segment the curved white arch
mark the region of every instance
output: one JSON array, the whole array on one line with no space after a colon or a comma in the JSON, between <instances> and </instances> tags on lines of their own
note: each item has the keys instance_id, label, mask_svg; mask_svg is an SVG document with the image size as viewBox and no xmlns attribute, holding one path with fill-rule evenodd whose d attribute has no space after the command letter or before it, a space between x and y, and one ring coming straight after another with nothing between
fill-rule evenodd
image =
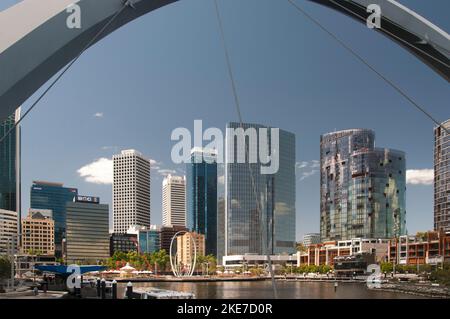
<instances>
[{"instance_id":1,"label":"curved white arch","mask_svg":"<svg viewBox=\"0 0 450 319\"><path fill-rule=\"evenodd\" d=\"M192 276L195 270L196 263L197 257L197 249L196 245L195 240L191 234L187 231L179 231L172 237L169 250L169 257L172 271L175 277L180 277L184 276L188 277ZM177 266L177 260L176 258L174 263L172 256L172 249L174 240L176 240L178 236L184 234L188 234L188 236L194 248L194 256L191 268L190 268L188 273L184 274L185 275L181 274ZM176 256L178 255L176 252Z\"/></svg>"},{"instance_id":2,"label":"curved white arch","mask_svg":"<svg viewBox=\"0 0 450 319\"><path fill-rule=\"evenodd\" d=\"M0 12L0 121L8 116L49 79L79 54L82 50L123 5L125 0L23 0L19 3ZM314 2L324 4L347 14L356 12L367 14L365 10L368 4L377 4L381 6L383 19L388 29L381 31L416 55L444 78L450 82L450 71L448 67L450 54L450 38L447 33L416 13L393 0L309 0ZM126 8L97 40L101 39L125 24L149 12L179 0L132 0L134 8ZM66 24L68 13L65 8L74 3L80 6L82 13L82 29L69 29ZM347 8L345 13L336 3Z\"/></svg>"},{"instance_id":3,"label":"curved white arch","mask_svg":"<svg viewBox=\"0 0 450 319\"><path fill-rule=\"evenodd\" d=\"M445 79L450 82L450 35L446 32L417 13L394 0L309 0L309 1L321 4L343 13L366 24L366 19L371 14L367 11L367 7L372 4L378 5L381 10L381 28L376 30L380 32L409 51L421 60Z\"/></svg>"},{"instance_id":4,"label":"curved white arch","mask_svg":"<svg viewBox=\"0 0 450 319\"><path fill-rule=\"evenodd\" d=\"M79 54L94 37L124 5L124 0L25 0L5 10L0 12L0 121L8 116L49 79ZM97 41L129 22L149 12L179 0L133 0L133 7L126 8L99 37ZM71 13L66 11L67 7L75 3L81 8L81 29L69 29L66 22Z\"/></svg>"}]
</instances>

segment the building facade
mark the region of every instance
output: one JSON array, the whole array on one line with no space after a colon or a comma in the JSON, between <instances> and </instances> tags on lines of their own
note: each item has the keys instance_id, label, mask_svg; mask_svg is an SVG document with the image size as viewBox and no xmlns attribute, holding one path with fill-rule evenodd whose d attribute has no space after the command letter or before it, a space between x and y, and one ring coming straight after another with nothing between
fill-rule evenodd
<instances>
[{"instance_id":1,"label":"building facade","mask_svg":"<svg viewBox=\"0 0 450 319\"><path fill-rule=\"evenodd\" d=\"M110 257L109 236L109 206L105 204L100 204L98 197L82 196L77 196L74 201L66 203L67 215L66 242L65 247L65 260L69 263L77 262L94 263L104 260Z\"/></svg>"},{"instance_id":2,"label":"building facade","mask_svg":"<svg viewBox=\"0 0 450 319\"><path fill-rule=\"evenodd\" d=\"M16 253L18 246L17 239L18 241L18 216L17 212L8 210L0 209L0 255L10 254L13 246Z\"/></svg>"},{"instance_id":3,"label":"building facade","mask_svg":"<svg viewBox=\"0 0 450 319\"><path fill-rule=\"evenodd\" d=\"M110 234L110 256L113 256L115 252L122 252L126 253L130 251L138 251L139 246L138 241L137 235L135 234L121 234L123 233L118 234L112 233L114 234Z\"/></svg>"},{"instance_id":4,"label":"building facade","mask_svg":"<svg viewBox=\"0 0 450 319\"><path fill-rule=\"evenodd\" d=\"M194 148L191 152L191 161L186 165L187 179L186 193L187 195L187 226L190 231L205 235L206 247L206 255L212 255L217 256L217 163L216 152L211 150L206 150L199 148Z\"/></svg>"},{"instance_id":5,"label":"building facade","mask_svg":"<svg viewBox=\"0 0 450 319\"><path fill-rule=\"evenodd\" d=\"M51 210L44 210L30 209L27 217L22 220L22 233L21 250L23 254L43 256L55 256L54 222Z\"/></svg>"},{"instance_id":6,"label":"building facade","mask_svg":"<svg viewBox=\"0 0 450 319\"><path fill-rule=\"evenodd\" d=\"M165 250L168 254L170 251L170 245L173 238L178 232L184 232L189 230L186 227L182 226L162 226L160 232L160 242L161 250Z\"/></svg>"},{"instance_id":7,"label":"building facade","mask_svg":"<svg viewBox=\"0 0 450 319\"><path fill-rule=\"evenodd\" d=\"M228 123L226 137L225 188L225 255L241 255L249 253L264 255L268 252L272 255L295 253L295 227L296 223L295 204L295 190L296 186L295 177L295 135L287 131L274 129L279 134L273 136L271 128L256 124L243 123L242 128L240 123ZM257 146L259 145L259 154L264 146L273 155L277 155L279 159L278 171L273 174L261 174L262 168L267 166L261 162L259 158L251 163L250 158L258 153ZM240 163L236 157L239 145L244 145L246 158L245 163ZM265 139L261 138L265 129L267 133Z\"/></svg>"},{"instance_id":8,"label":"building facade","mask_svg":"<svg viewBox=\"0 0 450 319\"><path fill-rule=\"evenodd\" d=\"M375 134L372 130L360 129L355 129L329 133L321 136L321 166L320 170L321 196L320 208L321 210L320 221L321 241L344 240L354 238L390 238L406 234L406 211L405 207L406 179L406 161L404 152L390 149L375 148Z\"/></svg>"},{"instance_id":9,"label":"building facade","mask_svg":"<svg viewBox=\"0 0 450 319\"><path fill-rule=\"evenodd\" d=\"M173 176L169 174L163 181L162 191L163 225L168 226L172 225L175 226L186 226L186 180L185 176Z\"/></svg>"},{"instance_id":10,"label":"building facade","mask_svg":"<svg viewBox=\"0 0 450 319\"><path fill-rule=\"evenodd\" d=\"M217 260L218 264L222 264L223 258L225 254L225 202L225 198L221 196L218 200L217 211Z\"/></svg>"},{"instance_id":11,"label":"building facade","mask_svg":"<svg viewBox=\"0 0 450 319\"><path fill-rule=\"evenodd\" d=\"M124 150L119 154L113 156L113 169L114 173L113 180L113 223L114 233L125 233L131 225L138 225L150 227L150 161L140 153L134 150Z\"/></svg>"},{"instance_id":12,"label":"building facade","mask_svg":"<svg viewBox=\"0 0 450 319\"><path fill-rule=\"evenodd\" d=\"M434 132L435 136L434 161L434 230L439 231L450 232L450 135L440 126L435 128ZM443 127L450 131L450 119L441 124Z\"/></svg>"},{"instance_id":13,"label":"building facade","mask_svg":"<svg viewBox=\"0 0 450 319\"><path fill-rule=\"evenodd\" d=\"M194 232L189 232L184 234L177 237L177 263L180 263L185 266L188 266L193 264L195 256L205 256L205 235Z\"/></svg>"},{"instance_id":14,"label":"building facade","mask_svg":"<svg viewBox=\"0 0 450 319\"><path fill-rule=\"evenodd\" d=\"M20 204L21 202L21 182L21 129L19 124L14 130L13 128L20 119L20 106L13 114L0 124L0 138L6 137L0 144L0 209L19 212L19 215L21 210Z\"/></svg>"},{"instance_id":15,"label":"building facade","mask_svg":"<svg viewBox=\"0 0 450 319\"><path fill-rule=\"evenodd\" d=\"M78 190L75 188L70 188L64 187L62 183L58 183L39 181L33 181L30 194L30 207L34 209L44 209L52 211L52 215L55 225L55 253L56 257L62 257L62 248L63 238L65 238L66 224L66 202L72 202L78 194Z\"/></svg>"},{"instance_id":16,"label":"building facade","mask_svg":"<svg viewBox=\"0 0 450 319\"><path fill-rule=\"evenodd\" d=\"M323 242L318 244L313 244L306 246L304 251L297 252L298 265L312 265L319 266L323 265L334 266L337 258L342 257L353 256L365 254L369 254L373 256L373 261L379 263L388 261L388 252L389 240L385 239L374 239L354 238L348 240Z\"/></svg>"},{"instance_id":17,"label":"building facade","mask_svg":"<svg viewBox=\"0 0 450 319\"><path fill-rule=\"evenodd\" d=\"M160 239L160 227L151 224L150 228L143 226L132 225L127 232L127 234L133 234L137 236L138 244L138 252L141 254L148 253L150 254L159 251L161 246Z\"/></svg>"},{"instance_id":18,"label":"building facade","mask_svg":"<svg viewBox=\"0 0 450 319\"><path fill-rule=\"evenodd\" d=\"M313 244L318 244L321 242L320 239L320 234L318 233L308 233L303 236L302 244L305 246L309 246Z\"/></svg>"},{"instance_id":19,"label":"building facade","mask_svg":"<svg viewBox=\"0 0 450 319\"><path fill-rule=\"evenodd\" d=\"M412 236L406 235L393 239L389 241L389 262L390 262L396 265L421 265L425 264L441 266L444 263L450 262L450 235L443 232L427 232L420 235Z\"/></svg>"}]
</instances>

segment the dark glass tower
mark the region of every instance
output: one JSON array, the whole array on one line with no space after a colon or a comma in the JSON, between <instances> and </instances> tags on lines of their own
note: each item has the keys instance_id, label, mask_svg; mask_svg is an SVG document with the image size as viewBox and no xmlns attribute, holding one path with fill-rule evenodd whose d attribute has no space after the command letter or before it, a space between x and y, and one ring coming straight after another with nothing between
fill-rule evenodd
<instances>
[{"instance_id":1,"label":"dark glass tower","mask_svg":"<svg viewBox=\"0 0 450 319\"><path fill-rule=\"evenodd\" d=\"M186 198L187 200L187 227L192 231L205 235L205 251L206 255L212 254L217 257L217 167L216 156L214 151L203 150L199 148L194 148L191 153L191 161L186 166L187 176Z\"/></svg>"},{"instance_id":2,"label":"dark glass tower","mask_svg":"<svg viewBox=\"0 0 450 319\"><path fill-rule=\"evenodd\" d=\"M450 131L450 119L446 120L441 126L435 128L435 138L434 161L434 229L437 231L450 232L450 136L443 127Z\"/></svg>"},{"instance_id":3,"label":"dark glass tower","mask_svg":"<svg viewBox=\"0 0 450 319\"><path fill-rule=\"evenodd\" d=\"M62 186L64 185L60 183L56 183L37 181L33 181L30 194L30 208L37 209L47 209L52 210L55 223L55 254L58 258L62 256L62 241L65 237L66 225L66 202L72 202L78 194L78 190L74 188L67 188Z\"/></svg>"},{"instance_id":4,"label":"dark glass tower","mask_svg":"<svg viewBox=\"0 0 450 319\"><path fill-rule=\"evenodd\" d=\"M406 180L406 162L404 152L390 149L375 148L375 132L361 128L330 133L321 136L321 208L320 225L322 241L339 240L347 240L353 238L372 238L376 239L397 237L406 233L406 217L405 202Z\"/></svg>"},{"instance_id":5,"label":"dark glass tower","mask_svg":"<svg viewBox=\"0 0 450 319\"><path fill-rule=\"evenodd\" d=\"M10 132L3 142L0 143L0 209L3 209L20 213L20 131L20 126ZM15 113L10 116L0 124L0 138L2 138L13 128L15 124L20 118L20 108L18 108Z\"/></svg>"},{"instance_id":6,"label":"dark glass tower","mask_svg":"<svg viewBox=\"0 0 450 319\"><path fill-rule=\"evenodd\" d=\"M241 123L231 123L227 124L225 176L225 255L253 254L266 255L266 246L270 254L295 253L295 247L295 154L295 135L282 129L278 130L278 148L271 128L256 124L243 123L244 134L236 134L236 130L241 128ZM273 156L276 152L279 159L278 171L270 174L263 174L260 168L269 166L261 162L261 156L255 162L250 159L261 151L264 144ZM244 141L246 162L240 164L236 157L239 143L239 138ZM267 129L266 139L261 139L261 129ZM233 136L231 130L235 130ZM253 142L250 140L253 135Z\"/></svg>"}]
</instances>

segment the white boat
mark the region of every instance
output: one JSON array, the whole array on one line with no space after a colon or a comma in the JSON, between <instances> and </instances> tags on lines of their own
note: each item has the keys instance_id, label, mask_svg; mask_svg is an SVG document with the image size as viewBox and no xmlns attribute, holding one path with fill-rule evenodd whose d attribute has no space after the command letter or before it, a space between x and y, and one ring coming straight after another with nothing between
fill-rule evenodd
<instances>
[{"instance_id":1,"label":"white boat","mask_svg":"<svg viewBox=\"0 0 450 319\"><path fill-rule=\"evenodd\" d=\"M138 299L195 299L195 294L188 292L182 292L156 288L151 288L145 287L147 288L137 288L133 290L133 298Z\"/></svg>"}]
</instances>

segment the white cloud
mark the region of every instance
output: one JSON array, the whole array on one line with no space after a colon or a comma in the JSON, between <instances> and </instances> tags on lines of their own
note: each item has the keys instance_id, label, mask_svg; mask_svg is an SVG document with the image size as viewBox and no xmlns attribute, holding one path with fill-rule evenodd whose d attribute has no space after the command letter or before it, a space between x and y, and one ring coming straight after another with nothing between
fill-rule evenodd
<instances>
[{"instance_id":1,"label":"white cloud","mask_svg":"<svg viewBox=\"0 0 450 319\"><path fill-rule=\"evenodd\" d=\"M93 116L96 118L102 118L104 115L104 113L102 112L96 112Z\"/></svg>"},{"instance_id":2,"label":"white cloud","mask_svg":"<svg viewBox=\"0 0 450 319\"><path fill-rule=\"evenodd\" d=\"M176 174L176 171L171 169L159 169L158 172L160 175L165 176L169 175L170 174Z\"/></svg>"},{"instance_id":3,"label":"white cloud","mask_svg":"<svg viewBox=\"0 0 450 319\"><path fill-rule=\"evenodd\" d=\"M432 185L434 182L434 170L432 169L414 169L410 170L407 170L406 175L406 180L407 184L414 185Z\"/></svg>"},{"instance_id":4,"label":"white cloud","mask_svg":"<svg viewBox=\"0 0 450 319\"><path fill-rule=\"evenodd\" d=\"M298 177L299 175L299 180L302 181L314 175L319 172L320 165L320 161L318 160L312 160L310 161L301 161L296 163L296 173Z\"/></svg>"},{"instance_id":5,"label":"white cloud","mask_svg":"<svg viewBox=\"0 0 450 319\"><path fill-rule=\"evenodd\" d=\"M153 159L149 159L150 163L150 168L153 170L159 170L161 169L160 165L163 163L157 161Z\"/></svg>"},{"instance_id":6,"label":"white cloud","mask_svg":"<svg viewBox=\"0 0 450 319\"><path fill-rule=\"evenodd\" d=\"M100 158L91 163L84 166L80 168L77 172L80 177L84 178L85 181L89 183L100 184L112 184L113 180L113 163L112 159L104 158Z\"/></svg>"}]
</instances>

